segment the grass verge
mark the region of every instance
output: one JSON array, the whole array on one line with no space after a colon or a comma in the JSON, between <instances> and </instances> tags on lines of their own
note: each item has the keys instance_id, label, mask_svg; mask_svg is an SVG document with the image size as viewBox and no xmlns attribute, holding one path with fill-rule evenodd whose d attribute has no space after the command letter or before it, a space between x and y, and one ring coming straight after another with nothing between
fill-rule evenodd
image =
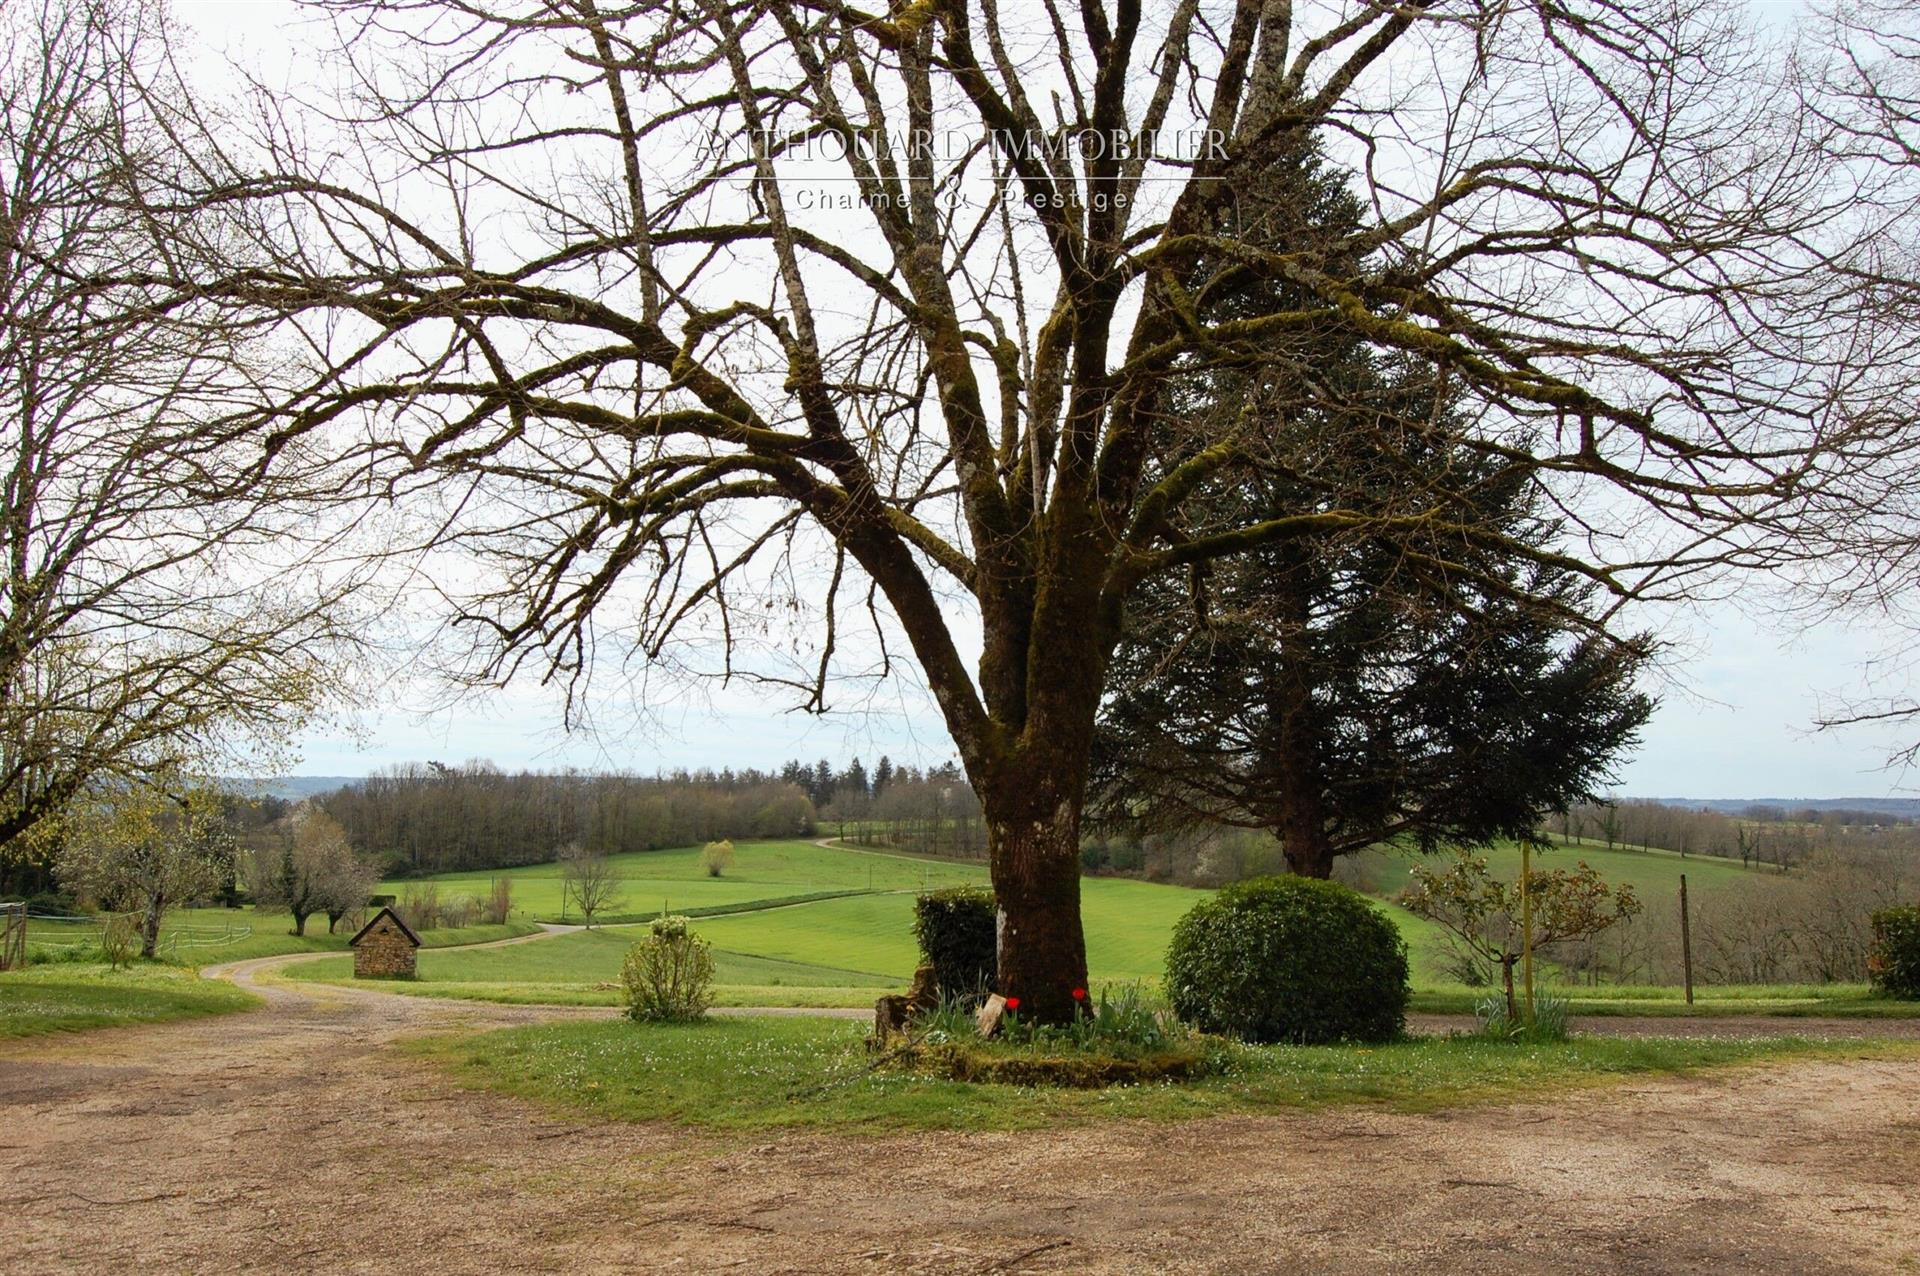
<instances>
[{"instance_id":1,"label":"grass verge","mask_svg":"<svg viewBox=\"0 0 1920 1276\"><path fill-rule=\"evenodd\" d=\"M13 1038L229 1013L254 1008L261 999L224 981L203 979L189 969L145 962L117 971L105 965L61 963L0 974L0 1038Z\"/></svg>"},{"instance_id":2,"label":"grass verge","mask_svg":"<svg viewBox=\"0 0 1920 1276\"><path fill-rule=\"evenodd\" d=\"M1880 1019L1920 1017L1920 1002L1901 1001L1877 995L1865 984L1828 985L1746 985L1697 987L1695 1003L1687 1005L1682 988L1674 986L1604 986L1588 988L1541 987L1540 994L1567 998L1569 1015L1580 1016L1713 1017L1760 1016ZM1408 1009L1416 1013L1471 1014L1491 990L1454 987L1415 989Z\"/></svg>"},{"instance_id":3,"label":"grass verge","mask_svg":"<svg viewBox=\"0 0 1920 1276\"><path fill-rule=\"evenodd\" d=\"M1640 1077L1780 1059L1872 1055L1920 1058L1912 1043L1662 1038L1578 1038L1559 1044L1518 1045L1461 1038L1421 1038L1382 1047L1235 1048L1223 1070L1198 1081L1080 1090L960 1082L870 1070L861 1025L833 1020L748 1018L678 1026L641 1026L623 1020L534 1026L468 1036L416 1038L406 1048L442 1066L460 1083L524 1097L566 1114L598 1120L664 1120L715 1128L824 1127L858 1131L1027 1129L1112 1117L1162 1119L1355 1105L1423 1112L1466 1103L1504 1101Z\"/></svg>"}]
</instances>

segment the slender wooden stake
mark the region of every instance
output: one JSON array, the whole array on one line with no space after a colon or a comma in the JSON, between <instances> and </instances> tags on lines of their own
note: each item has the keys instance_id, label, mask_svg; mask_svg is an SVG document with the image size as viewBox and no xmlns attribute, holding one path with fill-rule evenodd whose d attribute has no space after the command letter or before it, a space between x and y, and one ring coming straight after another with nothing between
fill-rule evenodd
<instances>
[{"instance_id":1,"label":"slender wooden stake","mask_svg":"<svg viewBox=\"0 0 1920 1276\"><path fill-rule=\"evenodd\" d=\"M1683 954L1683 966L1686 1004L1691 1006L1694 1002L1693 975L1691 957L1690 924L1686 875L1680 874L1680 905Z\"/></svg>"},{"instance_id":2,"label":"slender wooden stake","mask_svg":"<svg viewBox=\"0 0 1920 1276\"><path fill-rule=\"evenodd\" d=\"M1530 882L1530 843L1521 841L1521 894L1523 918L1523 939L1522 958L1523 980L1525 998L1524 1021L1530 1028L1535 1022L1535 1010L1533 968L1533 930Z\"/></svg>"}]
</instances>

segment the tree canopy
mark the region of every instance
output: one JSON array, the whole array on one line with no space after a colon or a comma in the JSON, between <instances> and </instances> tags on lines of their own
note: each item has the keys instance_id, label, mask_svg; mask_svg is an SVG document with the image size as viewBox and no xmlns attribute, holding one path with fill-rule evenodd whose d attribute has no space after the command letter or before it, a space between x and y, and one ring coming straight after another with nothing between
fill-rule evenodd
<instances>
[{"instance_id":1,"label":"tree canopy","mask_svg":"<svg viewBox=\"0 0 1920 1276\"><path fill-rule=\"evenodd\" d=\"M240 315L205 294L205 285L241 265L248 237L235 209L205 202L204 122L179 76L162 7L114 0L32 0L0 10L0 468L0 855L22 855L37 829L40 850L57 841L45 825L77 801L130 784L178 788L179 776L270 767L292 736L335 698L361 642L344 611L358 570L320 571L306 556L337 489L329 460L292 437L275 442L258 430L260 407L291 391L268 352L262 317Z\"/></svg>"},{"instance_id":2,"label":"tree canopy","mask_svg":"<svg viewBox=\"0 0 1920 1276\"><path fill-rule=\"evenodd\" d=\"M357 491L428 502L434 544L463 549L485 569L446 582L463 675L484 682L529 673L570 685L584 708L595 666L757 679L820 711L843 680L890 676L910 651L982 800L1003 924L1000 981L1041 1019L1066 1017L1087 975L1076 893L1079 824L1097 711L1130 595L1157 575L1338 531L1423 532L1452 547L1485 541L1449 490L1409 490L1391 507L1258 508L1217 499L1269 453L1265 412L1191 417L1185 406L1223 373L1258 364L1298 409L1343 396L1318 370L1330 336L1433 369L1453 410L1426 425L1438 449L1541 480L1568 517L1555 563L1623 596L1685 590L1703 569L1773 561L1786 530L1829 508L1847 457L1888 455L1887 423L1846 409L1855 386L1907 378L1911 356L1854 303L1880 226L1856 210L1859 170L1834 163L1799 65L1728 3L1294 4L1020 6L929 0L878 13L842 3L337 2L332 74L352 97L263 98L250 134L222 139L230 180L210 184L207 207L245 207L262 255L185 292L280 320L301 380L269 416L274 436L332 447ZM1241 234L1234 201L1319 147L1361 214L1344 224ZM1248 308L1209 304L1252 280L1270 287Z\"/></svg>"}]
</instances>

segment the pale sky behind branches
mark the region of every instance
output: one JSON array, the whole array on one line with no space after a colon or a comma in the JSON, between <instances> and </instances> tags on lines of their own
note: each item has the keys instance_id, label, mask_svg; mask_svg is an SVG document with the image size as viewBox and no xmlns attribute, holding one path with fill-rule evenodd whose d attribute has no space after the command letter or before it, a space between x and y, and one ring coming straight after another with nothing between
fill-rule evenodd
<instances>
[{"instance_id":1,"label":"pale sky behind branches","mask_svg":"<svg viewBox=\"0 0 1920 1276\"><path fill-rule=\"evenodd\" d=\"M1652 691L1662 702L1638 749L1618 770L1618 792L1638 796L1822 798L1920 793L1920 775L1884 769L1886 757L1911 741L1898 729L1860 728L1814 733L1814 718L1839 699L1906 688L1904 670L1874 664L1876 657L1898 648L1898 635L1863 618L1797 625L1782 616L1764 581L1751 581L1733 599L1639 615L1639 623L1669 642L1668 658ZM397 653L398 674L364 711L355 730L329 725L301 742L299 774L356 775L399 762L485 758L505 768L618 768L646 772L679 767L772 766L787 758L892 758L924 764L955 756L937 711L915 678L848 692L825 718L786 711L776 694L741 683L645 706L645 727L635 727L630 684L599 678L597 694L629 700L601 715L602 732L562 732L559 695L532 686L470 694L451 705L430 679L405 677L406 656ZM174 0L173 8L190 35L185 51L210 84L222 80L229 57L277 81L303 45L300 17L292 0ZM1755 0L1756 15L1766 21L1791 21L1799 0Z\"/></svg>"}]
</instances>

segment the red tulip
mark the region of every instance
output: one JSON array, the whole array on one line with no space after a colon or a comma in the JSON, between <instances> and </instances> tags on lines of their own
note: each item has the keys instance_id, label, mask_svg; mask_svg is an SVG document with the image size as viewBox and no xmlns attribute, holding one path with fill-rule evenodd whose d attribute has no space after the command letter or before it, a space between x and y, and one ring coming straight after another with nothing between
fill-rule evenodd
<instances>
[{"instance_id":1,"label":"red tulip","mask_svg":"<svg viewBox=\"0 0 1920 1276\"><path fill-rule=\"evenodd\" d=\"M1017 1010L1020 1004L1020 999L1017 997L1008 997L1006 1000L1006 1007L1010 1010Z\"/></svg>"},{"instance_id":2,"label":"red tulip","mask_svg":"<svg viewBox=\"0 0 1920 1276\"><path fill-rule=\"evenodd\" d=\"M1084 1001L1087 997L1087 990L1082 987L1077 987L1072 990L1072 997L1077 1001Z\"/></svg>"}]
</instances>

